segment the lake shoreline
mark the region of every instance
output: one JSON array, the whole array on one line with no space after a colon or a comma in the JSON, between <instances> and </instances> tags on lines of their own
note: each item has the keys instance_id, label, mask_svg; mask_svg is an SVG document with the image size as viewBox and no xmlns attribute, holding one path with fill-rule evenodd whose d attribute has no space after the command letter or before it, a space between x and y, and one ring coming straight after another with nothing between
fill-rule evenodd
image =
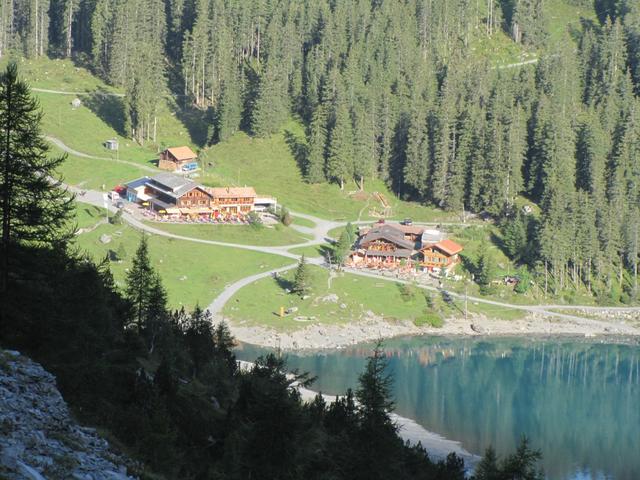
<instances>
[{"instance_id":1,"label":"lake shoreline","mask_svg":"<svg viewBox=\"0 0 640 480\"><path fill-rule=\"evenodd\" d=\"M238 342L290 351L339 349L363 343L403 336L418 336L427 335L434 336L479 338L536 336L534 337L586 339L591 341L600 339L606 343L617 343L636 344L640 342L640 318L630 318L618 315L613 310L602 315L603 319L584 318L575 316L570 319L550 317L540 314L530 314L521 319L505 320L478 315L448 318L441 328L426 326L417 327L410 321L389 321L380 316L369 315L361 321L344 324L311 324L297 330L285 332L262 326L251 325L235 321L227 321L232 333Z\"/></svg>"}]
</instances>

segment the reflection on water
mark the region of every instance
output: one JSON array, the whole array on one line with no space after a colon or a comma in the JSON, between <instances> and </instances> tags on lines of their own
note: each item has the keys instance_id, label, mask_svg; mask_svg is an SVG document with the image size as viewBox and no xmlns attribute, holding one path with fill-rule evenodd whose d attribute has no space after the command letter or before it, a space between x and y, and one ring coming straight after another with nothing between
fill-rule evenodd
<instances>
[{"instance_id":1,"label":"reflection on water","mask_svg":"<svg viewBox=\"0 0 640 480\"><path fill-rule=\"evenodd\" d=\"M637 346L611 345L574 341L539 339L451 339L416 337L386 341L385 347L395 379L396 410L398 414L415 420L429 430L462 442L465 448L474 453L481 453L491 444L500 452L512 451L520 436L525 433L537 448L542 448L544 470L550 478L604 478L623 479L640 478L640 350ZM354 387L371 347L359 346L345 350L308 354L289 354L289 366L319 376L314 388L330 394L341 394L349 387ZM253 360L262 350L245 345L238 353L240 359Z\"/></svg>"}]
</instances>

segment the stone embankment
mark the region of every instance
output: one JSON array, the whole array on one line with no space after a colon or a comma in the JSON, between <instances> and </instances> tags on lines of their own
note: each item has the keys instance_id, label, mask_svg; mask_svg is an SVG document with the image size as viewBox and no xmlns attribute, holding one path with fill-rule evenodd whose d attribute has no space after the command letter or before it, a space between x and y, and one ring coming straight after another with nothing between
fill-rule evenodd
<instances>
[{"instance_id":1,"label":"stone embankment","mask_svg":"<svg viewBox=\"0 0 640 480\"><path fill-rule=\"evenodd\" d=\"M0 478L8 480L50 480L63 479L86 480L129 480L134 478L127 475L127 465L132 462L112 452L107 441L99 437L93 429L81 427L72 418L68 408L56 386L55 377L46 371L38 364L16 352L0 350Z\"/></svg>"}]
</instances>

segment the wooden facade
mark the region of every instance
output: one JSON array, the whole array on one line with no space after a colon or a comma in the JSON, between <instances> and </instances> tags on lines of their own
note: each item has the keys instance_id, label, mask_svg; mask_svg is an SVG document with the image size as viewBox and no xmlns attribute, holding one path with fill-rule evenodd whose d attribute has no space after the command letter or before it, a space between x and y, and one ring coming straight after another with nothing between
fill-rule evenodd
<instances>
[{"instance_id":1,"label":"wooden facade","mask_svg":"<svg viewBox=\"0 0 640 480\"><path fill-rule=\"evenodd\" d=\"M350 254L348 264L355 267L394 269L404 266L411 269L412 262L411 259L414 252L414 242L405 239L404 234L400 231L388 225L381 224L368 230L366 234L360 237L355 250Z\"/></svg>"},{"instance_id":2,"label":"wooden facade","mask_svg":"<svg viewBox=\"0 0 640 480\"><path fill-rule=\"evenodd\" d=\"M452 268L460 261L459 253L463 250L462 246L451 240L446 239L439 242L425 246L420 251L422 258L420 265L429 271L438 270L448 270Z\"/></svg>"},{"instance_id":3,"label":"wooden facade","mask_svg":"<svg viewBox=\"0 0 640 480\"><path fill-rule=\"evenodd\" d=\"M180 147L169 148L160 153L158 165L159 169L175 172L187 172L196 170L198 168L197 159L197 155L188 147L184 146Z\"/></svg>"}]
</instances>

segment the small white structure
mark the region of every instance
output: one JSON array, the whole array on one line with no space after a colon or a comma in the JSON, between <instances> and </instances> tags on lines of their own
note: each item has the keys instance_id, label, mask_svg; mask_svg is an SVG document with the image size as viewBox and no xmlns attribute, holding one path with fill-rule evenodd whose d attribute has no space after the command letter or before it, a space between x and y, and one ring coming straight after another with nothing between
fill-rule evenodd
<instances>
[{"instance_id":1,"label":"small white structure","mask_svg":"<svg viewBox=\"0 0 640 480\"><path fill-rule=\"evenodd\" d=\"M107 140L104 145L109 150L118 150L119 144L118 146L118 141L115 139L109 139L111 140Z\"/></svg>"},{"instance_id":2,"label":"small white structure","mask_svg":"<svg viewBox=\"0 0 640 480\"><path fill-rule=\"evenodd\" d=\"M276 210L277 206L277 199L270 197L256 197L254 201L254 210L257 212L264 212L270 209Z\"/></svg>"},{"instance_id":3,"label":"small white structure","mask_svg":"<svg viewBox=\"0 0 640 480\"><path fill-rule=\"evenodd\" d=\"M71 103L73 109L77 109L78 108L82 105L82 103L80 99L76 97L76 98L73 99Z\"/></svg>"}]
</instances>

